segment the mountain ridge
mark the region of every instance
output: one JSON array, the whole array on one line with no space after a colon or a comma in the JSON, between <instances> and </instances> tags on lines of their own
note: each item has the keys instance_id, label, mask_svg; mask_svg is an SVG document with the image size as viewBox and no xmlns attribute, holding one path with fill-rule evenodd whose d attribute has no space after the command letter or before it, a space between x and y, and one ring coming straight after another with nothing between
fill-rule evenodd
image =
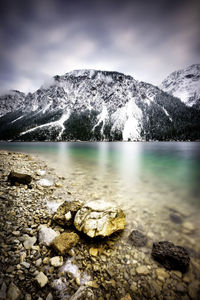
<instances>
[{"instance_id":1,"label":"mountain ridge","mask_svg":"<svg viewBox=\"0 0 200 300\"><path fill-rule=\"evenodd\" d=\"M169 140L173 139L178 140L199 139L199 118L198 111L194 108L188 107L178 99L164 92L159 88L151 84L135 80L132 76L117 72L85 69L72 71L63 75L55 75L50 82L44 84L36 92L23 95L23 99L20 98L18 108L13 110L9 111L0 118L0 140L99 140L122 140L126 141L157 140Z\"/></svg>"}]
</instances>

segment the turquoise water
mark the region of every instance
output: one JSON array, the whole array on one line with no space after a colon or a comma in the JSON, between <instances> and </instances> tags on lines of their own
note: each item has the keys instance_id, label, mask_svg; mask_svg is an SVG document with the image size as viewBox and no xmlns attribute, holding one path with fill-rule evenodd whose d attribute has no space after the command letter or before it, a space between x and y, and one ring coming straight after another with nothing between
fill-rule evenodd
<instances>
[{"instance_id":1,"label":"turquoise water","mask_svg":"<svg viewBox=\"0 0 200 300\"><path fill-rule=\"evenodd\" d=\"M32 154L40 159L45 160L50 167L54 168L57 174L65 177L66 189L78 198L84 200L90 200L103 199L114 202L119 205L126 212L127 226L127 230L139 225L148 233L151 239L166 239L184 245L189 243L191 247L196 247L196 251L200 251L200 143L194 142L111 142L63 142L57 143L45 142L19 143L0 143L0 149L23 152ZM177 214L182 217L182 224L176 224L171 221L170 216L171 212ZM195 228L191 232L185 231L184 222L189 222ZM64 197L58 192L58 198Z\"/></svg>"}]
</instances>

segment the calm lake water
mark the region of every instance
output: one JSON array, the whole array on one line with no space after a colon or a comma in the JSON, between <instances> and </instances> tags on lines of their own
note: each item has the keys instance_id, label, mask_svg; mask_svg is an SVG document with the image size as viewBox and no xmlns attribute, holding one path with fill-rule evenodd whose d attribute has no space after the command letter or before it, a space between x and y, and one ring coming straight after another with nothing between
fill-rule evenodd
<instances>
[{"instance_id":1,"label":"calm lake water","mask_svg":"<svg viewBox=\"0 0 200 300\"><path fill-rule=\"evenodd\" d=\"M200 143L196 142L92 142L61 142L59 143L43 142L21 143L0 143L0 148L7 150L24 152L33 154L46 161L51 167L55 168L57 173L67 179L68 189L84 200L100 199L104 199L112 201L120 205L125 211L127 215L127 226L141 225L152 237L166 239L183 244L189 241L191 244L195 244L199 251L200 243L200 234L199 234L200 222ZM183 226L184 222L191 223L195 230L190 230ZM179 215L182 221L178 225L172 215Z\"/></svg>"}]
</instances>

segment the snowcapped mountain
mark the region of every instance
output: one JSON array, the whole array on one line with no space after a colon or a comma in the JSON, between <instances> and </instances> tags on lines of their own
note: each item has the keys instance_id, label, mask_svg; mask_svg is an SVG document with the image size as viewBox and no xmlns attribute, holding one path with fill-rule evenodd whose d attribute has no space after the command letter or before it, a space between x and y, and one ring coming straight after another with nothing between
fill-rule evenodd
<instances>
[{"instance_id":1,"label":"snowcapped mountain","mask_svg":"<svg viewBox=\"0 0 200 300\"><path fill-rule=\"evenodd\" d=\"M195 139L199 138L199 115L195 109L187 107L178 99L164 92L159 88L144 82L140 82L129 76L116 72L89 70L78 70L67 73L62 76L55 76L51 82L45 84L34 93L26 95L22 101L17 98L13 99L13 110L8 109L5 115L6 109L4 109L0 121L0 140L6 140L107 140L122 140L126 141L183 139Z\"/></svg>"},{"instance_id":2,"label":"snowcapped mountain","mask_svg":"<svg viewBox=\"0 0 200 300\"><path fill-rule=\"evenodd\" d=\"M187 106L195 106L199 108L200 108L200 64L194 64L184 69L171 73L162 83L160 87L161 89L170 94L181 99Z\"/></svg>"}]
</instances>

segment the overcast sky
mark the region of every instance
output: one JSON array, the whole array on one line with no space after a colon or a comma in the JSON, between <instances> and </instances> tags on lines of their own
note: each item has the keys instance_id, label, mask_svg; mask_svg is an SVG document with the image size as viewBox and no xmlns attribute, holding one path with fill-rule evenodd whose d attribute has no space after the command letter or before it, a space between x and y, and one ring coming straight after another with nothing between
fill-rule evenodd
<instances>
[{"instance_id":1,"label":"overcast sky","mask_svg":"<svg viewBox=\"0 0 200 300\"><path fill-rule=\"evenodd\" d=\"M16 89L26 92L33 91L40 87L44 81L57 74L61 75L72 70L85 68L118 71L131 75L136 79L146 81L158 85L172 71L200 62L200 0L194 0L90 0L0 0L0 92L9 89Z\"/></svg>"}]
</instances>

